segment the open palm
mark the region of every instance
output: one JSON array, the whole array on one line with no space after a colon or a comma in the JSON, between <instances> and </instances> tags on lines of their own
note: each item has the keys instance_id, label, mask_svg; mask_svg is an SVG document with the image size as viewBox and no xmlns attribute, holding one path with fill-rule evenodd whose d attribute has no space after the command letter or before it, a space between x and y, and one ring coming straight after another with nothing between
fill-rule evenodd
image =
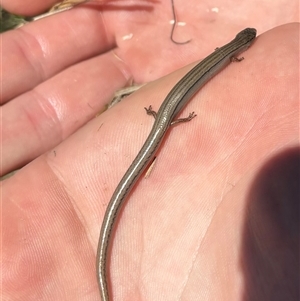
<instances>
[{"instance_id":1,"label":"open palm","mask_svg":"<svg viewBox=\"0 0 300 301\"><path fill-rule=\"evenodd\" d=\"M131 82L149 82L188 63L202 58L231 39L244 27L232 26L211 37L192 21L176 31L176 40L192 39L191 43L179 46L170 42L170 3L141 2L132 6L109 5L105 8L90 4L25 26L2 35L3 46L2 87L2 174L34 160L11 178L2 182L2 275L4 300L99 300L95 263L97 241L104 212L114 189L146 138L154 121L146 115L143 108L151 105L157 110L170 89L192 66L186 67L149 84L116 106L95 118L116 90ZM198 115L191 122L172 128L157 155L156 163L149 177L140 179L125 206L118 221L110 254L109 277L113 300L297 300L298 243L297 184L299 157L297 124L298 116L298 59L297 46L298 24L291 24L276 28L259 37L253 46L244 54L244 62L232 64L209 82L189 103L182 116L194 110ZM193 10L186 8L180 14L192 14Z\"/></svg>"}]
</instances>

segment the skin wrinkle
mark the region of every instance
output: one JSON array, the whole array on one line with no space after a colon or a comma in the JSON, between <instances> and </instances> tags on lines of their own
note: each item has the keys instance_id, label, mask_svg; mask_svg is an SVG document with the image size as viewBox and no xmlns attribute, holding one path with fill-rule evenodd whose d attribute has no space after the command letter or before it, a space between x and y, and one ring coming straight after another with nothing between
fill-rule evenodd
<instances>
[{"instance_id":1,"label":"skin wrinkle","mask_svg":"<svg viewBox=\"0 0 300 301\"><path fill-rule=\"evenodd\" d=\"M109 53L111 53L112 59L113 60L111 60L116 67L120 72L126 81L126 82L131 83L131 82L134 77L134 76L131 71L130 68L125 62L122 58L115 53L114 49ZM120 66L120 62L121 60L122 64Z\"/></svg>"},{"instance_id":2,"label":"skin wrinkle","mask_svg":"<svg viewBox=\"0 0 300 301\"><path fill-rule=\"evenodd\" d=\"M239 149L245 144L245 142L250 135L251 137L251 132L260 120L262 120L262 118L266 113L267 112L262 112L262 114L256 118L252 124L251 122L251 127L247 130L240 139L234 150L233 150L220 160L210 169L209 170L208 174L211 174L213 170L219 166L222 163L226 161L230 158L235 154L236 154ZM249 169L253 168L251 167L253 166L249 166Z\"/></svg>"},{"instance_id":3,"label":"skin wrinkle","mask_svg":"<svg viewBox=\"0 0 300 301\"><path fill-rule=\"evenodd\" d=\"M55 102L51 101L51 97L45 98L43 94L39 92L37 88L32 89L29 94L31 94L33 99L36 99L36 103L39 103L40 112L43 112L46 117L43 118L48 121L47 126L49 128L54 128L58 129L57 125L59 125L59 131L56 130L56 134L60 133L59 137L59 141L63 141L63 131L60 120L61 120L63 114L59 114L58 112L62 112L62 110L56 110L59 106L55 104L60 104L60 101L55 101L55 97L52 98ZM36 122L35 117L30 117L32 111L27 109L27 107L23 107L24 111L28 113L27 114L31 123L35 129L34 131L37 135L38 139L43 146L43 141L49 138L44 136L42 131L39 131L44 129L40 127L40 122ZM39 120L43 119L39 114L38 116ZM53 121L49 124L50 119ZM48 113L51 112L51 114Z\"/></svg>"},{"instance_id":4,"label":"skin wrinkle","mask_svg":"<svg viewBox=\"0 0 300 301\"><path fill-rule=\"evenodd\" d=\"M42 54L44 59L47 59L46 53L43 48L38 39L27 31L26 26L18 29L19 39L23 41L21 43L20 40L17 44L30 66L35 72L34 73L38 74L38 78L40 78L41 82L45 81L47 78L46 73L43 67L44 66L43 61L39 60L34 61L39 63L38 65L32 63L32 54L31 52L27 53L24 49L35 49L36 51L36 47L37 45L39 49ZM26 43L29 47L20 47L20 45L25 45ZM20 34L20 30L21 32L23 34ZM30 41L30 43L27 42Z\"/></svg>"},{"instance_id":5,"label":"skin wrinkle","mask_svg":"<svg viewBox=\"0 0 300 301\"><path fill-rule=\"evenodd\" d=\"M206 231L203 237L201 238L199 238L199 243L197 247L196 248L194 256L192 256L191 264L189 269L187 269L186 278L185 276L185 281L183 281L182 288L181 292L179 292L178 296L183 296L185 290L188 284L189 277L191 274L195 265L198 256L201 252L200 251L201 247L206 235L207 231ZM209 229L209 227L208 226L207 230ZM199 235L200 237L200 232ZM211 225L211 222L210 223Z\"/></svg>"},{"instance_id":6,"label":"skin wrinkle","mask_svg":"<svg viewBox=\"0 0 300 301\"><path fill-rule=\"evenodd\" d=\"M74 195L77 193L72 193L72 190L68 188L68 184L64 181L64 176L56 166L55 164L51 164L51 161L47 160L47 164L52 173L60 184L60 187L63 188L64 193L68 196L69 204L72 204L73 211L75 212L78 220L83 227L84 231L86 235L89 239L88 240L90 244L91 249L93 244L93 240L91 237L91 233L88 232L89 227L89 223L87 223L85 217L84 219L84 215L77 205L77 202L75 202L76 197ZM74 197L71 196L73 195Z\"/></svg>"}]
</instances>

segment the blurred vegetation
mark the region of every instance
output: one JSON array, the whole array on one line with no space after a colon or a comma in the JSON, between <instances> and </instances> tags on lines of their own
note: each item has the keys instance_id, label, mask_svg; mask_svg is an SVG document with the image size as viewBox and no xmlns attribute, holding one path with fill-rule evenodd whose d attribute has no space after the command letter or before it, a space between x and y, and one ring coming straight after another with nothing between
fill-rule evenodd
<instances>
[{"instance_id":1,"label":"blurred vegetation","mask_svg":"<svg viewBox=\"0 0 300 301\"><path fill-rule=\"evenodd\" d=\"M23 24L26 22L24 17L12 14L6 11L1 7L0 8L0 33L10 30L16 27L21 24Z\"/></svg>"},{"instance_id":2,"label":"blurred vegetation","mask_svg":"<svg viewBox=\"0 0 300 301\"><path fill-rule=\"evenodd\" d=\"M25 24L26 23L31 21L35 21L39 19L47 17L63 11L68 10L80 4L85 3L90 1L88 0L64 0L56 4L49 10L42 14L37 16L26 18L22 16L16 15L10 13L5 10L0 6L0 33L10 30Z\"/></svg>"}]
</instances>

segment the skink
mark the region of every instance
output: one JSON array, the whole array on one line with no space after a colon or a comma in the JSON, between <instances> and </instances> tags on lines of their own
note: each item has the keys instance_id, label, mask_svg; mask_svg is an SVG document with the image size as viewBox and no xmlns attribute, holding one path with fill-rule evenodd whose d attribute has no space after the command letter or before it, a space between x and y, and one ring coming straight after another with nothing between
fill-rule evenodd
<instances>
[{"instance_id":1,"label":"skink","mask_svg":"<svg viewBox=\"0 0 300 301\"><path fill-rule=\"evenodd\" d=\"M101 229L97 252L97 276L100 293L102 301L110 301L107 280L107 254L112 230L117 217L120 210L129 193L155 154L174 118L198 90L210 79L226 66L242 52L246 50L254 41L256 36L256 29L252 28L247 28L242 31L229 43L217 49L194 67L175 85L166 97L159 109L156 115L155 121L149 135L141 149L121 180L114 192L108 205L106 210ZM191 113L189 120L195 116Z\"/></svg>"}]
</instances>

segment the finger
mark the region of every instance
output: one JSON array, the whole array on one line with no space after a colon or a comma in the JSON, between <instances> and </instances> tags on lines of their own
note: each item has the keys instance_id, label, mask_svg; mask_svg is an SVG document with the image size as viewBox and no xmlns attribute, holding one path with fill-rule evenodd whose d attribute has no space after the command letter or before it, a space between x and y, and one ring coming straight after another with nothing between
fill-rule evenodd
<instances>
[{"instance_id":1,"label":"finger","mask_svg":"<svg viewBox=\"0 0 300 301\"><path fill-rule=\"evenodd\" d=\"M1 6L6 10L10 12L15 14L27 16L31 16L42 12L49 8L59 1L55 0L34 1L10 0L2 0L1 2Z\"/></svg>"},{"instance_id":2,"label":"finger","mask_svg":"<svg viewBox=\"0 0 300 301\"><path fill-rule=\"evenodd\" d=\"M47 81L41 84L34 89L16 98L2 107L2 121L5 126L2 138L2 174L14 169L20 167L52 147L59 143L89 120L97 115L104 106L112 97L115 90L125 85L128 79L123 71L124 67L122 63L110 52L103 55L78 64L65 70Z\"/></svg>"},{"instance_id":3,"label":"finger","mask_svg":"<svg viewBox=\"0 0 300 301\"><path fill-rule=\"evenodd\" d=\"M7 102L14 97L31 89L43 81L49 78L58 72L73 64L113 48L115 46L113 33L108 31L103 25L101 15L98 10L89 8L76 8L69 11L26 25L20 29L9 32L2 35L2 57L6 57L2 62L2 69L1 76L2 88L1 103Z\"/></svg>"},{"instance_id":4,"label":"finger","mask_svg":"<svg viewBox=\"0 0 300 301\"><path fill-rule=\"evenodd\" d=\"M29 2L17 0L4 0L1 2L1 6L8 11L15 14L25 16L33 16L45 12L45 10L49 10L49 8L53 8L54 5L56 9L56 4L60 4L59 5L63 2L64 4L66 1L53 0L37 1ZM70 0L66 2L71 6L71 5L75 6L76 4L88 2L98 3L102 5L106 3L112 1L110 0Z\"/></svg>"}]
</instances>

